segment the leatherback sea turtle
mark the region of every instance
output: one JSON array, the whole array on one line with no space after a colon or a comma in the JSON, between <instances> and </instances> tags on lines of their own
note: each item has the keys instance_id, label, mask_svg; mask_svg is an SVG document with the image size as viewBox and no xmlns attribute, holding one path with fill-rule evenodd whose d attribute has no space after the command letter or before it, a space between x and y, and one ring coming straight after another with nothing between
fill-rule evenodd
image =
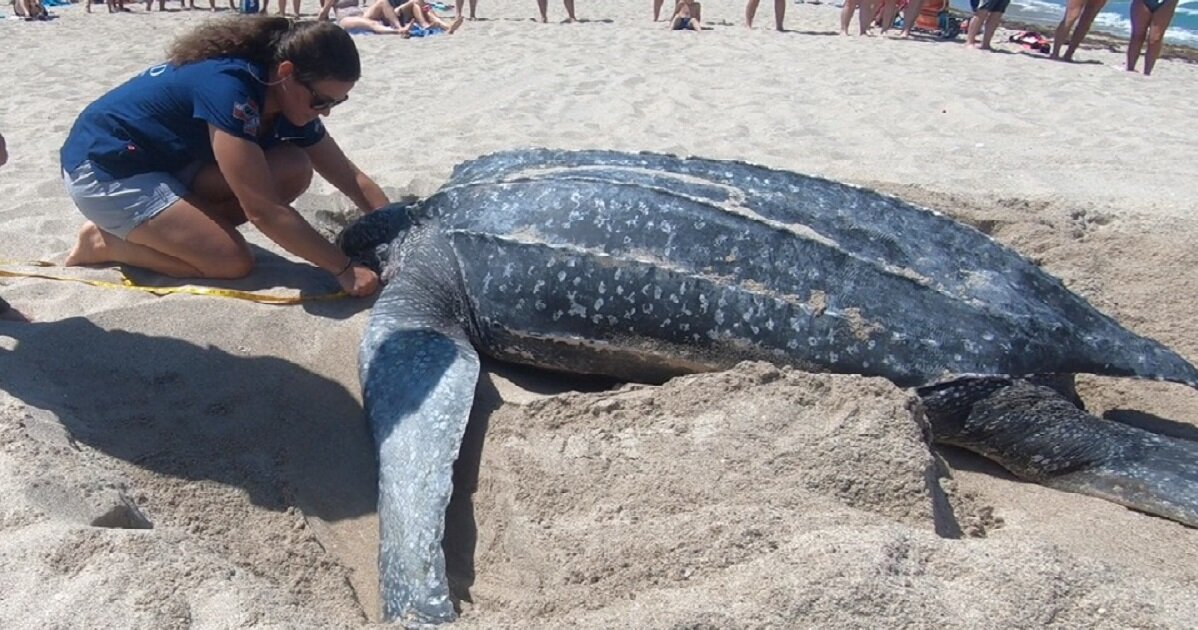
<instances>
[{"instance_id":1,"label":"leatherback sea turtle","mask_svg":"<svg viewBox=\"0 0 1198 630\"><path fill-rule=\"evenodd\" d=\"M1153 340L1131 333L1025 259L972 228L894 198L829 181L737 162L600 151L523 150L495 154L459 165L444 188L421 202L374 212L345 230L339 241L347 253L380 262L387 283L372 310L359 355L364 404L378 448L381 588L385 619L437 623L454 619L441 543L454 463L471 407L481 353L503 360L563 371L656 382L681 373L725 369L743 360L762 360L809 370L884 376L899 385L917 387L934 439L979 451L1022 477L1065 490L1089 493L1194 526L1198 524L1198 450L1193 443L1159 436L1088 415L1060 394L1020 376L1083 373L1143 377L1198 386L1198 369Z\"/></svg>"}]
</instances>

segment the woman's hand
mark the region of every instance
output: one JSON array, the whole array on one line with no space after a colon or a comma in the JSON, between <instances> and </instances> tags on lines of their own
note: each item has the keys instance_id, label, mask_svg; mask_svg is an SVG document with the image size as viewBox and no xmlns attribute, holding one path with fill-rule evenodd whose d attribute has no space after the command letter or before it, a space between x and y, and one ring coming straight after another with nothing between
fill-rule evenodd
<instances>
[{"instance_id":1,"label":"woman's hand","mask_svg":"<svg viewBox=\"0 0 1198 630\"><path fill-rule=\"evenodd\" d=\"M368 296L376 292L379 286L379 279L377 274L367 267L356 264L350 264L347 268L338 274L336 278L344 292L354 297L363 297Z\"/></svg>"}]
</instances>

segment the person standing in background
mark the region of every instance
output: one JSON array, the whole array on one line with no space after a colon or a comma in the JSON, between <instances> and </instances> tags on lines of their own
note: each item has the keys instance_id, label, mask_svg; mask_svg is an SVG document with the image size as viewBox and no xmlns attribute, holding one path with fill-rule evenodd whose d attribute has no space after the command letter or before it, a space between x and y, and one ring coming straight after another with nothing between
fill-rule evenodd
<instances>
[{"instance_id":1,"label":"person standing in background","mask_svg":"<svg viewBox=\"0 0 1198 630\"><path fill-rule=\"evenodd\" d=\"M1131 30L1127 55L1127 70L1134 72L1138 59L1147 39L1147 45L1144 51L1144 75L1150 75L1160 54L1163 43L1163 36L1171 21L1178 4L1178 0L1132 0L1130 7Z\"/></svg>"},{"instance_id":2,"label":"person standing in background","mask_svg":"<svg viewBox=\"0 0 1198 630\"><path fill-rule=\"evenodd\" d=\"M774 0L775 16L775 26L777 31L784 31L784 20L786 8L786 0ZM759 5L760 0L748 0L745 9L745 21L746 27L751 29L754 18Z\"/></svg>"}]
</instances>

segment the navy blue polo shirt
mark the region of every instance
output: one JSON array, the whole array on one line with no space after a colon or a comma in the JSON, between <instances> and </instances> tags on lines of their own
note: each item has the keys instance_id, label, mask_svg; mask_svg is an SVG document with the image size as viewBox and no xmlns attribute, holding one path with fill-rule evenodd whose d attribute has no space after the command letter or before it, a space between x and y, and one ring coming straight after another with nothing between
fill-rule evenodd
<instances>
[{"instance_id":1,"label":"navy blue polo shirt","mask_svg":"<svg viewBox=\"0 0 1198 630\"><path fill-rule=\"evenodd\" d=\"M260 116L265 97L267 73L263 67L247 60L235 58L218 58L177 66L165 64L150 68L91 103L78 117L60 153L62 168L70 172L89 159L100 181L110 181L148 172L176 172L194 162L215 163L208 130L210 124L234 136L253 141L265 150L282 142L292 142L301 147L314 145L326 136L326 132L319 118L301 127L293 124L281 115L276 117L273 131L262 134Z\"/></svg>"}]
</instances>

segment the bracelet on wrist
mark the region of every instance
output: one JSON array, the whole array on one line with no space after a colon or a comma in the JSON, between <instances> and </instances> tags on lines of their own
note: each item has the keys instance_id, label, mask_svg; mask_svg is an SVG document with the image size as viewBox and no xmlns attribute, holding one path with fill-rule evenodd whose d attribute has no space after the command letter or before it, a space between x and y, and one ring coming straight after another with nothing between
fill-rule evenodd
<instances>
[{"instance_id":1,"label":"bracelet on wrist","mask_svg":"<svg viewBox=\"0 0 1198 630\"><path fill-rule=\"evenodd\" d=\"M350 259L345 266L335 273L335 277L339 277L351 268L354 264L352 259Z\"/></svg>"}]
</instances>

